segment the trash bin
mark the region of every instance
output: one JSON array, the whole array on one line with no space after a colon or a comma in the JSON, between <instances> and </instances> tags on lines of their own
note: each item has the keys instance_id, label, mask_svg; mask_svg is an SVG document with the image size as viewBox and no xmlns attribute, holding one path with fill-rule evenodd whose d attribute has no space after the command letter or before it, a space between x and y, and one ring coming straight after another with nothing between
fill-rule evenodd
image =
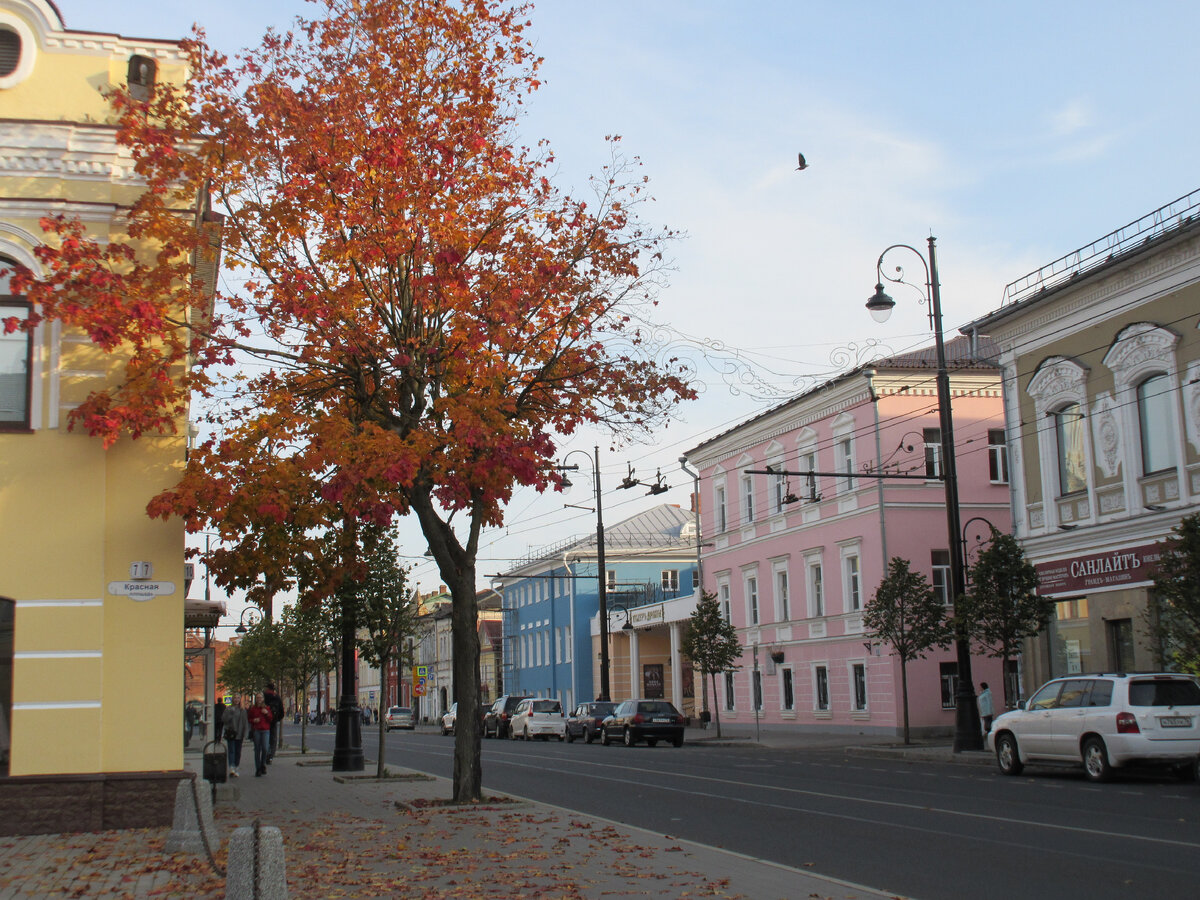
<instances>
[{"instance_id":1,"label":"trash bin","mask_svg":"<svg viewBox=\"0 0 1200 900\"><path fill-rule=\"evenodd\" d=\"M203 757L202 775L203 779L214 784L227 782L227 754L225 744L221 741L211 741L204 746Z\"/></svg>"}]
</instances>

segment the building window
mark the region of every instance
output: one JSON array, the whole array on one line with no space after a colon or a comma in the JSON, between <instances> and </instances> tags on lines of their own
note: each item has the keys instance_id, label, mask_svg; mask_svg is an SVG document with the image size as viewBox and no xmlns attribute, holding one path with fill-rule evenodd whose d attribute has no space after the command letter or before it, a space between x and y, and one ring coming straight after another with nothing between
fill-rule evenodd
<instances>
[{"instance_id":1,"label":"building window","mask_svg":"<svg viewBox=\"0 0 1200 900\"><path fill-rule=\"evenodd\" d=\"M0 256L0 429L28 430L30 426L30 404L31 388L30 365L32 357L32 333L18 328L6 334L5 320L25 321L30 315L30 306L20 298L9 293L9 272L16 263ZM0 35L12 33L0 30Z\"/></svg>"},{"instance_id":2,"label":"building window","mask_svg":"<svg viewBox=\"0 0 1200 900\"><path fill-rule=\"evenodd\" d=\"M814 617L824 616L823 583L822 567L820 563L809 564L809 606L810 615Z\"/></svg>"},{"instance_id":3,"label":"building window","mask_svg":"<svg viewBox=\"0 0 1200 900\"><path fill-rule=\"evenodd\" d=\"M790 620L789 595L788 574L786 570L776 571L776 588L778 612L778 621L783 622Z\"/></svg>"},{"instance_id":4,"label":"building window","mask_svg":"<svg viewBox=\"0 0 1200 900\"><path fill-rule=\"evenodd\" d=\"M852 554L844 557L843 563L844 587L846 606L847 611L859 611L862 606L859 561L857 554Z\"/></svg>"},{"instance_id":5,"label":"building window","mask_svg":"<svg viewBox=\"0 0 1200 900\"><path fill-rule=\"evenodd\" d=\"M997 429L988 431L989 454L989 475L991 483L1005 484L1009 482L1008 458L1005 431Z\"/></svg>"},{"instance_id":6,"label":"building window","mask_svg":"<svg viewBox=\"0 0 1200 900\"><path fill-rule=\"evenodd\" d=\"M836 447L838 471L846 476L840 479L838 493L846 493L854 490L855 485L853 475L855 469L853 439L848 437L837 441Z\"/></svg>"},{"instance_id":7,"label":"building window","mask_svg":"<svg viewBox=\"0 0 1200 900\"><path fill-rule=\"evenodd\" d=\"M608 569L606 572L606 591L615 591L617 588L617 574L616 570Z\"/></svg>"},{"instance_id":8,"label":"building window","mask_svg":"<svg viewBox=\"0 0 1200 900\"><path fill-rule=\"evenodd\" d=\"M828 670L826 666L821 665L814 668L814 708L819 711L826 711L830 709L829 698L829 693Z\"/></svg>"},{"instance_id":9,"label":"building window","mask_svg":"<svg viewBox=\"0 0 1200 900\"><path fill-rule=\"evenodd\" d=\"M1108 620L1106 624L1109 632L1110 658L1113 667L1116 671L1123 672L1134 671L1134 639L1132 619L1120 619Z\"/></svg>"},{"instance_id":10,"label":"building window","mask_svg":"<svg viewBox=\"0 0 1200 900\"><path fill-rule=\"evenodd\" d=\"M1079 404L1073 403L1054 413L1057 449L1060 495L1066 495L1087 490L1087 486L1084 441L1085 420Z\"/></svg>"},{"instance_id":11,"label":"building window","mask_svg":"<svg viewBox=\"0 0 1200 900\"><path fill-rule=\"evenodd\" d=\"M753 523L755 516L753 482L752 476L747 475L742 478L743 511L744 523Z\"/></svg>"},{"instance_id":12,"label":"building window","mask_svg":"<svg viewBox=\"0 0 1200 900\"><path fill-rule=\"evenodd\" d=\"M812 474L817 469L817 457L815 451L800 453L798 469L804 479L804 488L801 499L807 502L813 502L818 499L816 475Z\"/></svg>"},{"instance_id":13,"label":"building window","mask_svg":"<svg viewBox=\"0 0 1200 900\"><path fill-rule=\"evenodd\" d=\"M749 624L756 626L759 622L757 579L755 576L748 576L745 581L746 597Z\"/></svg>"},{"instance_id":14,"label":"building window","mask_svg":"<svg viewBox=\"0 0 1200 900\"><path fill-rule=\"evenodd\" d=\"M678 594L679 590L679 570L661 570L661 586L664 594Z\"/></svg>"},{"instance_id":15,"label":"building window","mask_svg":"<svg viewBox=\"0 0 1200 900\"><path fill-rule=\"evenodd\" d=\"M853 709L856 711L865 711L867 708L867 687L865 669L865 664L859 663L851 665L851 670L853 689Z\"/></svg>"},{"instance_id":16,"label":"building window","mask_svg":"<svg viewBox=\"0 0 1200 900\"><path fill-rule=\"evenodd\" d=\"M782 709L786 711L791 711L795 709L794 696L793 673L790 668L781 669L782 701Z\"/></svg>"},{"instance_id":17,"label":"building window","mask_svg":"<svg viewBox=\"0 0 1200 900\"><path fill-rule=\"evenodd\" d=\"M752 671L752 680L753 702L755 710L761 711L763 707L762 700L762 682L761 678L762 674L761 670L756 669Z\"/></svg>"},{"instance_id":18,"label":"building window","mask_svg":"<svg viewBox=\"0 0 1200 900\"><path fill-rule=\"evenodd\" d=\"M771 491L772 513L778 514L784 511L784 498L787 493L787 481L786 476L779 474L774 474L771 478ZM784 464L778 463L775 468L782 469Z\"/></svg>"},{"instance_id":19,"label":"building window","mask_svg":"<svg viewBox=\"0 0 1200 900\"><path fill-rule=\"evenodd\" d=\"M943 478L941 436L941 428L924 428L923 433L925 469L925 476L930 479L939 479Z\"/></svg>"},{"instance_id":20,"label":"building window","mask_svg":"<svg viewBox=\"0 0 1200 900\"><path fill-rule=\"evenodd\" d=\"M950 607L951 599L951 578L950 555L948 550L933 550L931 553L932 585L933 592L939 599L943 606Z\"/></svg>"},{"instance_id":21,"label":"building window","mask_svg":"<svg viewBox=\"0 0 1200 900\"><path fill-rule=\"evenodd\" d=\"M726 711L733 711L735 706L734 673L730 671L724 672L725 704Z\"/></svg>"},{"instance_id":22,"label":"building window","mask_svg":"<svg viewBox=\"0 0 1200 900\"><path fill-rule=\"evenodd\" d=\"M942 662L939 666L940 673L941 705L943 709L955 709L958 677L958 667L957 662Z\"/></svg>"},{"instance_id":23,"label":"building window","mask_svg":"<svg viewBox=\"0 0 1200 900\"><path fill-rule=\"evenodd\" d=\"M722 533L727 530L726 493L724 486L718 486L715 490L715 510L717 522L717 532Z\"/></svg>"},{"instance_id":24,"label":"building window","mask_svg":"<svg viewBox=\"0 0 1200 900\"><path fill-rule=\"evenodd\" d=\"M1176 469L1176 438L1172 401L1173 394L1171 380L1167 375L1159 374L1146 379L1137 388L1137 405L1142 455L1142 470L1145 475Z\"/></svg>"},{"instance_id":25,"label":"building window","mask_svg":"<svg viewBox=\"0 0 1200 900\"><path fill-rule=\"evenodd\" d=\"M731 593L729 584L724 582L719 585L720 602L722 613L724 618L727 623L731 622Z\"/></svg>"},{"instance_id":26,"label":"building window","mask_svg":"<svg viewBox=\"0 0 1200 900\"><path fill-rule=\"evenodd\" d=\"M22 46L20 36L14 31L7 28L0 27L0 77L6 77L14 73L20 63Z\"/></svg>"}]
</instances>

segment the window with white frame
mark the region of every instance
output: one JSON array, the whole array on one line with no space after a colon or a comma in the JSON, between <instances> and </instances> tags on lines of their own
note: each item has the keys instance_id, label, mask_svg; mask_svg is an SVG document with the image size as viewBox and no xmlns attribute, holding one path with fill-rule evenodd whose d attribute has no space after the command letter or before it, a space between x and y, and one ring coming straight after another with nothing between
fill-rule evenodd
<instances>
[{"instance_id":1,"label":"window with white frame","mask_svg":"<svg viewBox=\"0 0 1200 900\"><path fill-rule=\"evenodd\" d=\"M752 696L753 708L761 712L763 708L762 673L760 669L754 669L751 674L752 686Z\"/></svg>"},{"instance_id":2,"label":"window with white frame","mask_svg":"<svg viewBox=\"0 0 1200 900\"><path fill-rule=\"evenodd\" d=\"M573 634L570 625L564 627L564 663L571 663L573 658L573 651L572 646Z\"/></svg>"},{"instance_id":3,"label":"window with white frame","mask_svg":"<svg viewBox=\"0 0 1200 900\"><path fill-rule=\"evenodd\" d=\"M823 590L823 577L822 566L819 557L807 559L807 576L808 612L810 617L821 617L825 615L825 608Z\"/></svg>"},{"instance_id":4,"label":"window with white frame","mask_svg":"<svg viewBox=\"0 0 1200 900\"><path fill-rule=\"evenodd\" d=\"M1175 426L1173 379L1160 372L1140 382L1136 389L1138 420L1142 454L1142 474L1147 475L1175 469L1177 464L1176 452L1178 441Z\"/></svg>"},{"instance_id":5,"label":"window with white frame","mask_svg":"<svg viewBox=\"0 0 1200 900\"><path fill-rule=\"evenodd\" d=\"M794 687L793 678L793 672L791 668L783 668L780 670L781 682L781 708L785 711L791 711L795 709Z\"/></svg>"},{"instance_id":6,"label":"window with white frame","mask_svg":"<svg viewBox=\"0 0 1200 900\"><path fill-rule=\"evenodd\" d=\"M1079 403L1071 403L1056 411L1054 417L1059 483L1059 493L1063 496L1087 490L1085 435L1085 418Z\"/></svg>"},{"instance_id":7,"label":"window with white frame","mask_svg":"<svg viewBox=\"0 0 1200 900\"><path fill-rule=\"evenodd\" d=\"M867 677L864 663L853 663L851 667L852 697L852 708L856 711L864 711L868 709Z\"/></svg>"},{"instance_id":8,"label":"window with white frame","mask_svg":"<svg viewBox=\"0 0 1200 900\"><path fill-rule=\"evenodd\" d=\"M844 552L843 559L843 589L845 605L845 611L850 612L858 611L862 609L861 577L859 563L859 557L857 551Z\"/></svg>"},{"instance_id":9,"label":"window with white frame","mask_svg":"<svg viewBox=\"0 0 1200 900\"><path fill-rule=\"evenodd\" d=\"M615 591L617 587L617 574L616 570L608 569L606 571L606 591Z\"/></svg>"},{"instance_id":10,"label":"window with white frame","mask_svg":"<svg viewBox=\"0 0 1200 900\"><path fill-rule=\"evenodd\" d=\"M30 428L31 390L32 332L17 329L7 334L3 322L7 319L23 321L29 318L31 306L20 297L10 294L9 273L15 262L0 256L0 430L26 430Z\"/></svg>"},{"instance_id":11,"label":"window with white frame","mask_svg":"<svg viewBox=\"0 0 1200 900\"><path fill-rule=\"evenodd\" d=\"M727 623L731 623L731 590L728 580L719 582L718 587L718 592L721 611L724 619Z\"/></svg>"},{"instance_id":12,"label":"window with white frame","mask_svg":"<svg viewBox=\"0 0 1200 900\"><path fill-rule=\"evenodd\" d=\"M803 473L814 473L817 469L817 453L815 448L807 448L800 451L797 470ZM803 480L801 484L802 488L799 493L801 501L809 502L815 500L818 494L818 484L817 477L812 474L801 475Z\"/></svg>"},{"instance_id":13,"label":"window with white frame","mask_svg":"<svg viewBox=\"0 0 1200 900\"><path fill-rule=\"evenodd\" d=\"M775 584L776 615L779 622L786 622L791 619L790 610L788 573L785 562L775 564L774 578Z\"/></svg>"},{"instance_id":14,"label":"window with white frame","mask_svg":"<svg viewBox=\"0 0 1200 900\"><path fill-rule=\"evenodd\" d=\"M813 705L816 711L826 711L830 709L828 668L824 665L816 665L813 669L814 684Z\"/></svg>"},{"instance_id":15,"label":"window with white frame","mask_svg":"<svg viewBox=\"0 0 1200 900\"><path fill-rule=\"evenodd\" d=\"M931 550L931 570L932 574L931 585L934 593L943 606L950 607L951 597L951 576L950 555L948 550Z\"/></svg>"},{"instance_id":16,"label":"window with white frame","mask_svg":"<svg viewBox=\"0 0 1200 900\"><path fill-rule=\"evenodd\" d=\"M776 515L784 511L785 506L784 499L787 493L787 477L777 471L771 477L770 481L771 501L771 512ZM783 470L783 461L771 465L774 470Z\"/></svg>"},{"instance_id":17,"label":"window with white frame","mask_svg":"<svg viewBox=\"0 0 1200 900\"><path fill-rule=\"evenodd\" d=\"M726 503L726 491L724 485L718 485L715 489L715 507L716 525L717 533L723 533L728 530L728 525Z\"/></svg>"},{"instance_id":18,"label":"window with white frame","mask_svg":"<svg viewBox=\"0 0 1200 900\"><path fill-rule=\"evenodd\" d=\"M734 673L730 671L724 672L725 707L727 711L735 711L735 690Z\"/></svg>"},{"instance_id":19,"label":"window with white frame","mask_svg":"<svg viewBox=\"0 0 1200 900\"><path fill-rule=\"evenodd\" d=\"M749 475L743 475L741 481L742 498L743 522L748 524L753 522L755 518L755 511L753 481L753 477Z\"/></svg>"},{"instance_id":20,"label":"window with white frame","mask_svg":"<svg viewBox=\"0 0 1200 900\"><path fill-rule=\"evenodd\" d=\"M852 436L839 439L836 443L835 448L837 456L838 471L846 476L839 480L838 494L854 491L855 486L855 480L852 476L855 470L854 445Z\"/></svg>"},{"instance_id":21,"label":"window with white frame","mask_svg":"<svg viewBox=\"0 0 1200 900\"><path fill-rule=\"evenodd\" d=\"M664 594L678 594L679 590L679 570L661 570L661 586Z\"/></svg>"},{"instance_id":22,"label":"window with white frame","mask_svg":"<svg viewBox=\"0 0 1200 900\"><path fill-rule=\"evenodd\" d=\"M925 477L931 479L940 479L943 475L941 437L941 428L924 428L922 432L924 445Z\"/></svg>"},{"instance_id":23,"label":"window with white frame","mask_svg":"<svg viewBox=\"0 0 1200 900\"><path fill-rule=\"evenodd\" d=\"M755 625L759 624L758 589L757 577L753 575L747 575L744 582L747 611L747 622L751 625Z\"/></svg>"},{"instance_id":24,"label":"window with white frame","mask_svg":"<svg viewBox=\"0 0 1200 900\"><path fill-rule=\"evenodd\" d=\"M941 694L941 708L946 709L954 709L956 705L956 699L958 676L958 663L954 662L940 662L939 667Z\"/></svg>"},{"instance_id":25,"label":"window with white frame","mask_svg":"<svg viewBox=\"0 0 1200 900\"><path fill-rule=\"evenodd\" d=\"M989 480L995 484L1007 484L1009 480L1007 445L1005 432L1001 429L990 429L988 433L989 455Z\"/></svg>"}]
</instances>

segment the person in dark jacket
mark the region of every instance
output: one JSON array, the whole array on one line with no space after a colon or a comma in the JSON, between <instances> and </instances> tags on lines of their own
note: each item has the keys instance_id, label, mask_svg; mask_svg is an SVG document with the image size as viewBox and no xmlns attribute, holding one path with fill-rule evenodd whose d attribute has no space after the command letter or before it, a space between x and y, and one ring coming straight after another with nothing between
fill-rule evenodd
<instances>
[{"instance_id":1,"label":"person in dark jacket","mask_svg":"<svg viewBox=\"0 0 1200 900\"><path fill-rule=\"evenodd\" d=\"M268 683L264 692L265 702L271 713L273 719L270 730L270 737L267 764L271 763L274 755L279 745L282 722L285 714L284 707L281 699L276 691L274 683Z\"/></svg>"},{"instance_id":2,"label":"person in dark jacket","mask_svg":"<svg viewBox=\"0 0 1200 900\"><path fill-rule=\"evenodd\" d=\"M265 701L264 694L260 693L256 695L254 703L247 712L247 716L253 740L256 776L261 776L267 774L267 767L272 719L272 713Z\"/></svg>"},{"instance_id":3,"label":"person in dark jacket","mask_svg":"<svg viewBox=\"0 0 1200 900\"><path fill-rule=\"evenodd\" d=\"M238 695L234 695L232 704L225 712L223 720L223 735L226 743L230 777L238 778L243 741L250 735L250 729L247 713L242 704L242 698Z\"/></svg>"}]
</instances>

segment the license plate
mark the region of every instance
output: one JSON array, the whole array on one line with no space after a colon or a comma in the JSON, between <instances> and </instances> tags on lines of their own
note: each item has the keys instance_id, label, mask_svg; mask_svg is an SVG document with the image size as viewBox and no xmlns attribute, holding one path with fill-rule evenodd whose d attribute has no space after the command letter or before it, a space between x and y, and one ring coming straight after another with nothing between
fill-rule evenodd
<instances>
[{"instance_id":1,"label":"license plate","mask_svg":"<svg viewBox=\"0 0 1200 900\"><path fill-rule=\"evenodd\" d=\"M1191 717L1181 716L1172 716L1168 717L1159 717L1160 726L1165 728L1172 727L1190 727L1192 723Z\"/></svg>"},{"instance_id":2,"label":"license plate","mask_svg":"<svg viewBox=\"0 0 1200 900\"><path fill-rule=\"evenodd\" d=\"M669 724L672 720L668 718L655 718L651 720L655 723L664 723Z\"/></svg>"}]
</instances>

